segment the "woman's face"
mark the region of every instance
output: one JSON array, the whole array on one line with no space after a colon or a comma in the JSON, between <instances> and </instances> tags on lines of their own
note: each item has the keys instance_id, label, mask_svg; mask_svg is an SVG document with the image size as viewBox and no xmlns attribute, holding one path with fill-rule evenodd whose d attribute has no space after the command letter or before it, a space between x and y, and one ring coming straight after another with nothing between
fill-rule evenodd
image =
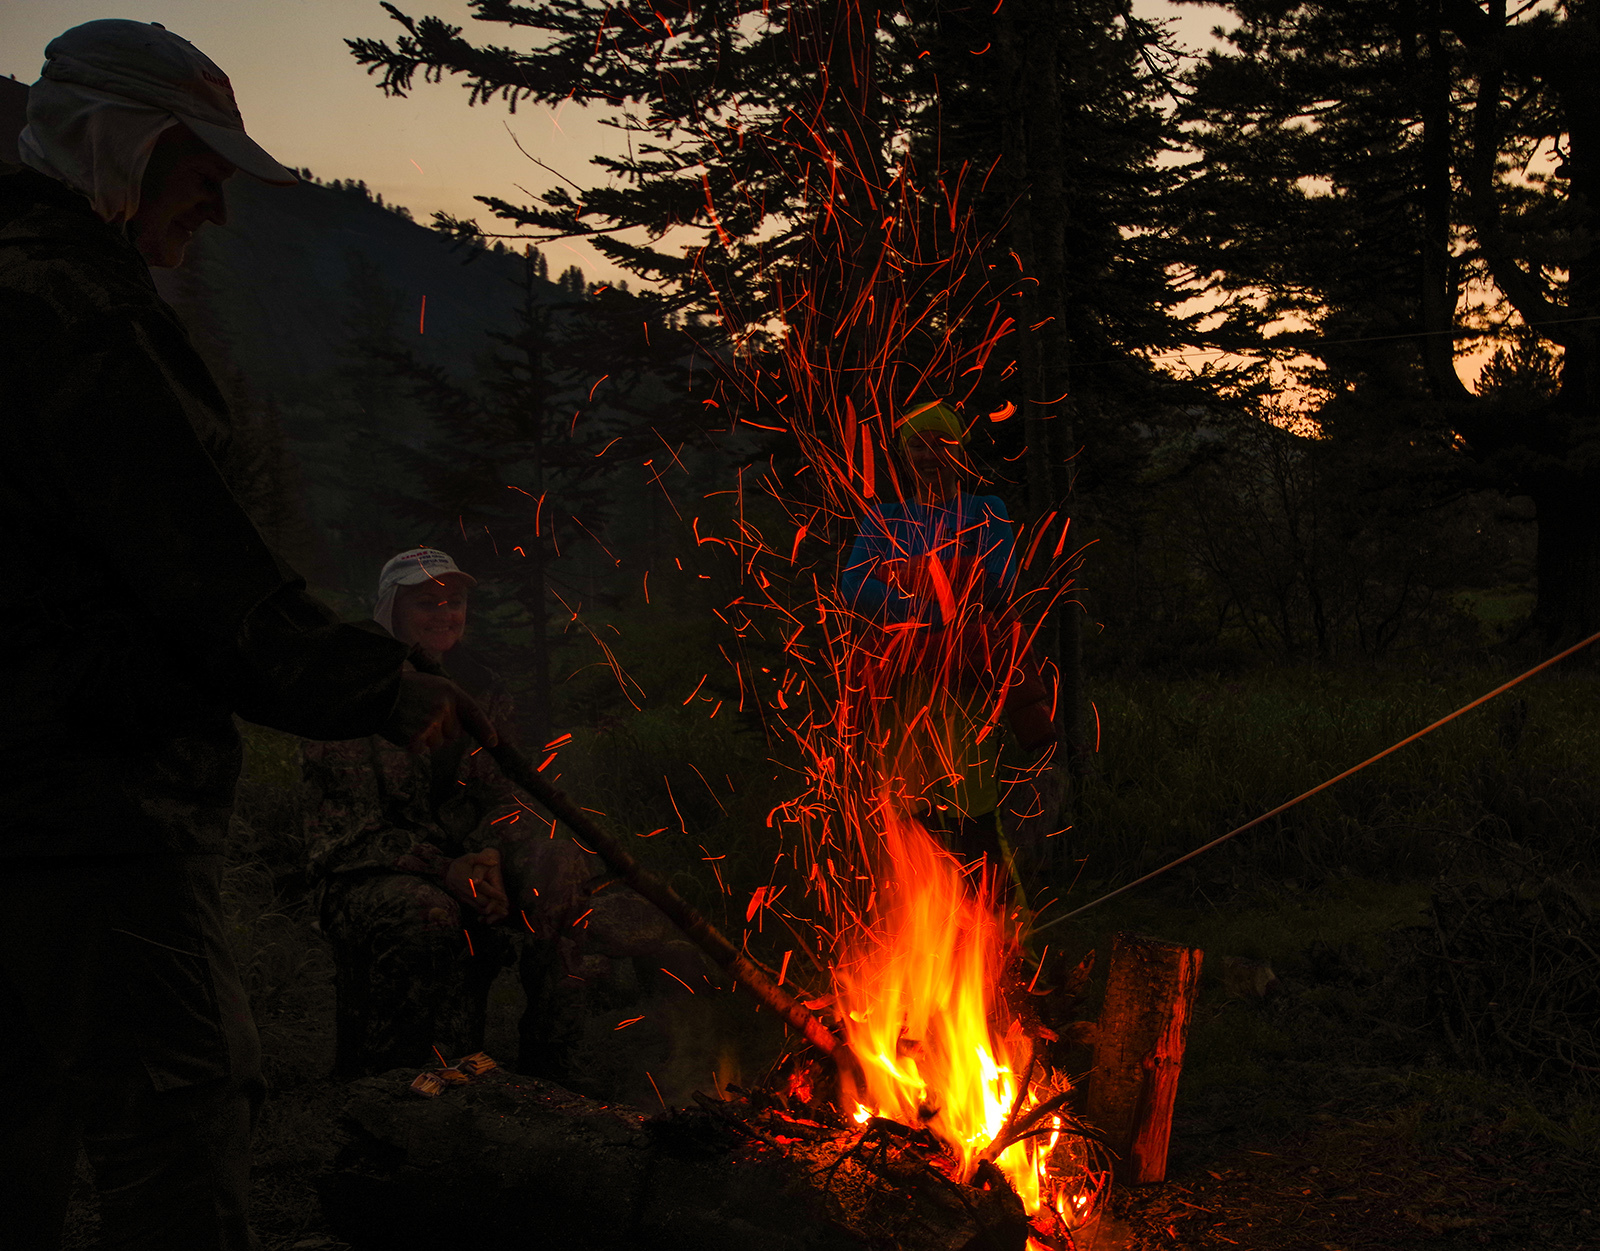
<instances>
[{"instance_id":1,"label":"woman's face","mask_svg":"<svg viewBox=\"0 0 1600 1251\"><path fill-rule=\"evenodd\" d=\"M398 587L396 593L392 616L395 638L409 646L419 646L436 656L441 656L459 643L464 631L468 600L468 587L463 579L446 574L441 580L430 580L417 584Z\"/></svg>"},{"instance_id":2,"label":"woman's face","mask_svg":"<svg viewBox=\"0 0 1600 1251\"><path fill-rule=\"evenodd\" d=\"M956 491L965 468L959 441L947 434L935 431L924 430L914 434L905 442L905 454L917 484L928 497L938 500L946 499Z\"/></svg>"}]
</instances>

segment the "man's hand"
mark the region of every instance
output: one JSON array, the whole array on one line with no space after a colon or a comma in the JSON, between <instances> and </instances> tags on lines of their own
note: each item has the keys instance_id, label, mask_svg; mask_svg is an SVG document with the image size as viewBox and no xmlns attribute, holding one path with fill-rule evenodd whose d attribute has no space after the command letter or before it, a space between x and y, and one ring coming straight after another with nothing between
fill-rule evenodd
<instances>
[{"instance_id":1,"label":"man's hand","mask_svg":"<svg viewBox=\"0 0 1600 1251\"><path fill-rule=\"evenodd\" d=\"M455 738L464 729L486 747L498 746L498 736L489 718L472 698L452 681L441 677L407 671L402 673L400 696L393 714L380 732L387 740L418 754L427 753Z\"/></svg>"},{"instance_id":2,"label":"man's hand","mask_svg":"<svg viewBox=\"0 0 1600 1251\"><path fill-rule=\"evenodd\" d=\"M486 924L500 923L508 914L508 904L501 875L500 854L497 849L490 848L482 851L468 853L456 858L445 871L444 884L447 891L460 902L474 908Z\"/></svg>"}]
</instances>

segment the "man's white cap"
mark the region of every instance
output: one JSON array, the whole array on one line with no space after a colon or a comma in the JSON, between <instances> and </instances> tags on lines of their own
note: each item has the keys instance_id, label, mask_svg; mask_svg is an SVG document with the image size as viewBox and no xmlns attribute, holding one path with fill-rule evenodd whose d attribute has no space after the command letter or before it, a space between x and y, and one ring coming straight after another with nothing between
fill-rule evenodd
<instances>
[{"instance_id":1,"label":"man's white cap","mask_svg":"<svg viewBox=\"0 0 1600 1251\"><path fill-rule=\"evenodd\" d=\"M418 585L428 581L441 582L448 575L463 579L467 585L476 585L477 580L459 569L453 559L443 551L427 547L417 547L396 555L385 564L380 574L374 620L393 633L393 608L397 587Z\"/></svg>"},{"instance_id":2,"label":"man's white cap","mask_svg":"<svg viewBox=\"0 0 1600 1251\"><path fill-rule=\"evenodd\" d=\"M299 181L293 172L279 163L246 134L229 79L216 64L191 43L159 25L123 19L101 19L74 26L47 44L42 79L84 86L171 113L208 146L244 172L270 184L291 185Z\"/></svg>"}]
</instances>

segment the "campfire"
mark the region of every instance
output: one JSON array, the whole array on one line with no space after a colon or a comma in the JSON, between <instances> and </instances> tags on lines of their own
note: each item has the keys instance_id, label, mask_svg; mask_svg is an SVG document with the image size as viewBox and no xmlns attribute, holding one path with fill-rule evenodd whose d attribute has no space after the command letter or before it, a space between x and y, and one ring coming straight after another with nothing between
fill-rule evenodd
<instances>
[{"instance_id":1,"label":"campfire","mask_svg":"<svg viewBox=\"0 0 1600 1251\"><path fill-rule=\"evenodd\" d=\"M744 329L741 351L714 356L709 407L788 438L800 466L789 474L741 475L726 530L695 516L696 543L721 545L737 558L741 593L716 614L742 641L753 634L778 670L725 652L738 677L740 714L760 714L769 737L798 747L808 774L805 791L770 816L815 915L775 906L774 886L757 888L745 921L779 917L814 963L821 983L797 1000L788 952L775 972L721 933L507 746L490 749L509 775L792 1029L798 1052L764 1087L700 1102L703 1114L760 1149L800 1159L849 1225L871 1233L875 1197L893 1192L896 1205L953 1201L981 1228L1016 1227L993 1244L1059 1251L1096 1218L1114 1166L1133 1180L1159 1180L1199 953L1120 937L1095 1046L1093 1086L1080 1094L1050 1051L1057 1034L1028 1005L1047 967L1028 947L1031 917L1000 826L1005 788L1048 777L1058 702L1073 698L1053 680L1042 630L1060 609L1075 565L1064 503L1033 488L1014 525L1002 494L1024 495L1023 482L988 476L974 448L993 426L1026 443L1060 401L1030 396L1024 380L987 388L1016 372L1014 298L1033 277L996 272L997 238L982 234L969 202L981 189L979 171L919 171L904 153L885 165L852 139L868 103L824 90L803 128L783 120L773 159L805 171L814 232L756 286L727 281L719 262L703 269L721 324ZM870 49L841 27L828 66L865 65ZM748 488L766 492L784 520L768 534L745 507Z\"/></svg>"},{"instance_id":2,"label":"campfire","mask_svg":"<svg viewBox=\"0 0 1600 1251\"><path fill-rule=\"evenodd\" d=\"M1087 981L1093 953L1058 987L1026 946L1031 918L1009 859L982 848L964 826L939 828L937 795L962 764L944 727L976 721L993 729L1006 705L1007 680L928 682L919 688L926 703L901 709L909 729L876 714L880 693L916 683L935 652L935 670L951 673L971 631L943 630L942 657L932 647L904 648L905 668L887 667L858 622L842 611L828 641L837 663L817 668L832 680L809 684L833 709L827 720L805 711L794 718L812 764L807 794L773 812L772 823L804 843L792 849L820 911L813 919L777 906L771 887L757 889L744 919L771 915L790 928L823 981L808 991L790 973L792 949L773 972L728 939L506 743L488 749L507 774L604 860L614 874L658 906L794 1033L795 1047L755 1089L725 1088L734 1098L697 1097L699 1109L637 1118L643 1151L677 1158L709 1141L738 1141L741 1161L804 1202L857 1245L1067 1251L1098 1215L1112 1179L1156 1182L1164 1178L1172 1109L1201 952L1128 934L1116 935L1098 1022L1071 1022L1066 1014ZM1094 1047L1089 1088L1077 1091L1054 1052L1070 1026L1074 1042ZM941 728L917 741L910 731L930 721ZM1055 1007L1046 1021L1035 1004ZM808 925L817 945L798 936Z\"/></svg>"},{"instance_id":3,"label":"campfire","mask_svg":"<svg viewBox=\"0 0 1600 1251\"><path fill-rule=\"evenodd\" d=\"M1070 1085L1039 1062L1040 1037L1027 1031L1021 1017L1008 1012L999 992L1005 970L1019 967L988 877L972 875L919 824L882 803L883 845L873 913L846 946L834 971L836 1013L857 1068L844 1073L840 1088L861 1124L881 1117L937 1140L960 1178L971 1183L992 1167L1016 1191L1031 1219L1039 1246L1071 1246L1071 1232L1091 1220L1109 1174L1091 1165L1092 1143L1069 1110Z\"/></svg>"},{"instance_id":4,"label":"campfire","mask_svg":"<svg viewBox=\"0 0 1600 1251\"><path fill-rule=\"evenodd\" d=\"M1028 1247L1030 1251L1064 1251L1097 1214L1110 1182L1112 1153L1074 1113L1072 1084L1042 1060L1041 1049L1057 1035L1016 1006L1034 986L1022 983L1019 937L998 901L995 878L978 866L965 865L894 804L881 801L874 812L882 831L865 907L856 912L829 970L834 992L800 1003L539 775L513 747L490 748L510 776L605 858L616 873L657 904L762 1002L778 1011L808 1044L779 1063L770 1081L727 1101L699 1095L700 1108L718 1127L775 1156L787 1192L815 1191L830 1223L872 1245ZM1199 953L1119 934L1097 1044L1099 1122L1112 1131L1108 1140L1134 1164L1133 1180L1158 1180L1164 1169L1172 1093ZM660 1122L668 1143L702 1134L670 1111ZM451 1084L453 1073L428 1089L415 1092L435 1096ZM829 1009L836 1034L807 1009ZM1169 965L1166 987L1149 969ZM475 1081L470 1061L455 1067Z\"/></svg>"}]
</instances>

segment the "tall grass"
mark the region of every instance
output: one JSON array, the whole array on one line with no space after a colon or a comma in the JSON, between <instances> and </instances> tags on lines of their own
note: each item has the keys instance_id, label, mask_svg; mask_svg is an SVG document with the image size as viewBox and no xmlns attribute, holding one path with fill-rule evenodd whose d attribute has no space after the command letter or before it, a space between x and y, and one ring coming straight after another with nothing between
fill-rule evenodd
<instances>
[{"instance_id":1,"label":"tall grass","mask_svg":"<svg viewBox=\"0 0 1600 1251\"><path fill-rule=\"evenodd\" d=\"M1208 998L1197 1020L1185 1079L1189 1106L1230 1121L1244 1104L1259 1105L1245 1119L1299 1121L1306 1101L1283 1086L1285 1072L1322 1100L1391 1072L1465 1070L1508 1085L1494 1096L1506 1107L1528 1096L1517 1082L1535 1079L1546 1112L1595 1085L1583 1067L1600 1042L1595 996L1571 950L1592 939L1600 892L1595 859L1600 820L1600 674L1576 668L1536 678L1275 819L1159 879L1050 931L1060 959L1108 949L1113 931L1131 928L1206 949ZM1444 674L1284 669L1237 680L1122 678L1095 687L1102 736L1097 770L1079 788L1066 844L1057 915L1199 846L1375 754L1504 681L1508 674L1481 670ZM1271 962L1287 991L1270 1006L1230 1000L1216 973L1229 955ZM1553 899L1566 903L1559 926L1534 903Z\"/></svg>"},{"instance_id":2,"label":"tall grass","mask_svg":"<svg viewBox=\"0 0 1600 1251\"><path fill-rule=\"evenodd\" d=\"M771 880L780 846L766 819L774 806L794 793L804 780L773 753L760 732L743 725L726 711L712 721L703 709L666 706L607 721L603 728L578 730L559 756L557 785L576 802L598 812L609 831L628 839L630 851L722 926L739 929L751 891Z\"/></svg>"},{"instance_id":3,"label":"tall grass","mask_svg":"<svg viewBox=\"0 0 1600 1251\"><path fill-rule=\"evenodd\" d=\"M314 928L305 876L300 739L257 727L245 727L245 762L230 828L222 896L234 954L262 1038L264 1071L276 1090L290 1089L323 1078L331 1062L332 963L324 941Z\"/></svg>"},{"instance_id":4,"label":"tall grass","mask_svg":"<svg viewBox=\"0 0 1600 1251\"><path fill-rule=\"evenodd\" d=\"M1278 670L1239 680L1120 678L1094 689L1102 735L1096 770L1077 794L1069 840L1071 871L1087 887L1143 873L1289 800L1423 727L1506 679L1483 671L1436 676L1420 673ZM1181 870L1177 880L1199 887L1247 887L1265 880L1321 881L1350 875L1412 881L1457 865L1468 849L1500 848L1582 876L1592 875L1600 813L1600 719L1594 715L1600 679L1592 670L1575 670L1533 680Z\"/></svg>"}]
</instances>

